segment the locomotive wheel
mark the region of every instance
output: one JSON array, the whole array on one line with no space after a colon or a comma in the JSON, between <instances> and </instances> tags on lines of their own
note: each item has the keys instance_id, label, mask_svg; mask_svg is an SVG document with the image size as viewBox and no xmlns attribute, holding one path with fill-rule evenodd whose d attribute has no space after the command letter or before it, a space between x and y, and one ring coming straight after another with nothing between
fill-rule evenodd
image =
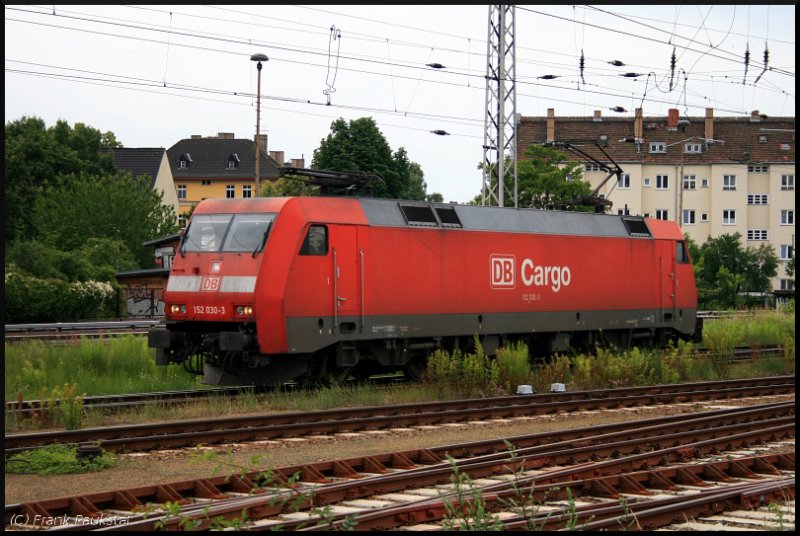
<instances>
[{"instance_id":1,"label":"locomotive wheel","mask_svg":"<svg viewBox=\"0 0 800 536\"><path fill-rule=\"evenodd\" d=\"M329 356L318 356L318 359L309 366L309 370L301 379L301 383L305 386L331 386L344 384L356 366L342 367L336 367L332 360L333 358Z\"/></svg>"},{"instance_id":2,"label":"locomotive wheel","mask_svg":"<svg viewBox=\"0 0 800 536\"><path fill-rule=\"evenodd\" d=\"M422 378L427 367L427 358L420 356L415 356L405 365L402 368L403 374L411 381L417 382Z\"/></svg>"}]
</instances>

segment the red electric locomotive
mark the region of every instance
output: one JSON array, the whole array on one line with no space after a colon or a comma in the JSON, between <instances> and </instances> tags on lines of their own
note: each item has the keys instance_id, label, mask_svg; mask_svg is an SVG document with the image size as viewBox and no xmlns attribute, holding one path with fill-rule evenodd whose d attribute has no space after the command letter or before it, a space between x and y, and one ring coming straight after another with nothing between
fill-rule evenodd
<instances>
[{"instance_id":1,"label":"red electric locomotive","mask_svg":"<svg viewBox=\"0 0 800 536\"><path fill-rule=\"evenodd\" d=\"M156 348L158 364L181 363L213 384L272 385L292 380L340 379L402 369L413 377L423 370L426 356L435 349L468 349L477 334L489 355L506 342L526 341L532 355L590 348L597 342L627 347L639 341L660 345L672 338L699 338L701 325L696 318L697 293L688 251L678 226L672 222L629 216L458 205L348 197L301 197L297 198L207 199L196 207L173 264L165 293L166 329L150 331L149 345Z\"/></svg>"}]
</instances>

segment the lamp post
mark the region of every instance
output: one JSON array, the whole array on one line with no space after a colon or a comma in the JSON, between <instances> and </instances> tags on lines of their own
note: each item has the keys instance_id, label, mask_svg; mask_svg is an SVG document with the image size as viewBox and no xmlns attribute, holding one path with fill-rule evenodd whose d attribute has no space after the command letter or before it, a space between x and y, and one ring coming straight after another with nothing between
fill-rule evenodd
<instances>
[{"instance_id":1,"label":"lamp post","mask_svg":"<svg viewBox=\"0 0 800 536\"><path fill-rule=\"evenodd\" d=\"M257 117L255 141L255 197L259 196L260 169L259 165L260 159L260 145L259 141L260 129L260 86L262 65L261 61L268 61L268 57L263 54L253 54L250 59L253 61L257 62L258 77L257 88Z\"/></svg>"}]
</instances>

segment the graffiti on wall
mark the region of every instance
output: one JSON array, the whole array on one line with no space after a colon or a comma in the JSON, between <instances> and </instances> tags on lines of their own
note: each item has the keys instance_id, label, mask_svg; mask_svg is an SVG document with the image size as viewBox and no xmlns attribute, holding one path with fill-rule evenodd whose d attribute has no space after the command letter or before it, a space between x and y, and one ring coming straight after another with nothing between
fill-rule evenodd
<instances>
[{"instance_id":1,"label":"graffiti on wall","mask_svg":"<svg viewBox=\"0 0 800 536\"><path fill-rule=\"evenodd\" d=\"M130 315L137 317L151 317L164 316L165 312L163 297L163 287L156 287L150 286L146 283L128 283L125 290L126 296L127 310Z\"/></svg>"}]
</instances>

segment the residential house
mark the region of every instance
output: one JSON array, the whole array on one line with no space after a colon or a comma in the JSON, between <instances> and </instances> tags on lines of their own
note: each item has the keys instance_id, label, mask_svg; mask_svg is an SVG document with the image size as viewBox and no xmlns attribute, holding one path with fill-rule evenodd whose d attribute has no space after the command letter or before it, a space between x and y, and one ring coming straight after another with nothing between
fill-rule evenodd
<instances>
[{"instance_id":1,"label":"residential house","mask_svg":"<svg viewBox=\"0 0 800 536\"><path fill-rule=\"evenodd\" d=\"M196 134L180 141L167 150L168 159L175 182L180 208L179 214L184 224L186 217L201 200L208 198L249 198L256 195L255 182L255 143L248 139L236 139L233 133L220 133L216 136L204 138ZM278 162L266 152L267 136L261 135L259 139L259 174L262 180L276 180L280 175L280 168L283 162Z\"/></svg>"}]
</instances>

